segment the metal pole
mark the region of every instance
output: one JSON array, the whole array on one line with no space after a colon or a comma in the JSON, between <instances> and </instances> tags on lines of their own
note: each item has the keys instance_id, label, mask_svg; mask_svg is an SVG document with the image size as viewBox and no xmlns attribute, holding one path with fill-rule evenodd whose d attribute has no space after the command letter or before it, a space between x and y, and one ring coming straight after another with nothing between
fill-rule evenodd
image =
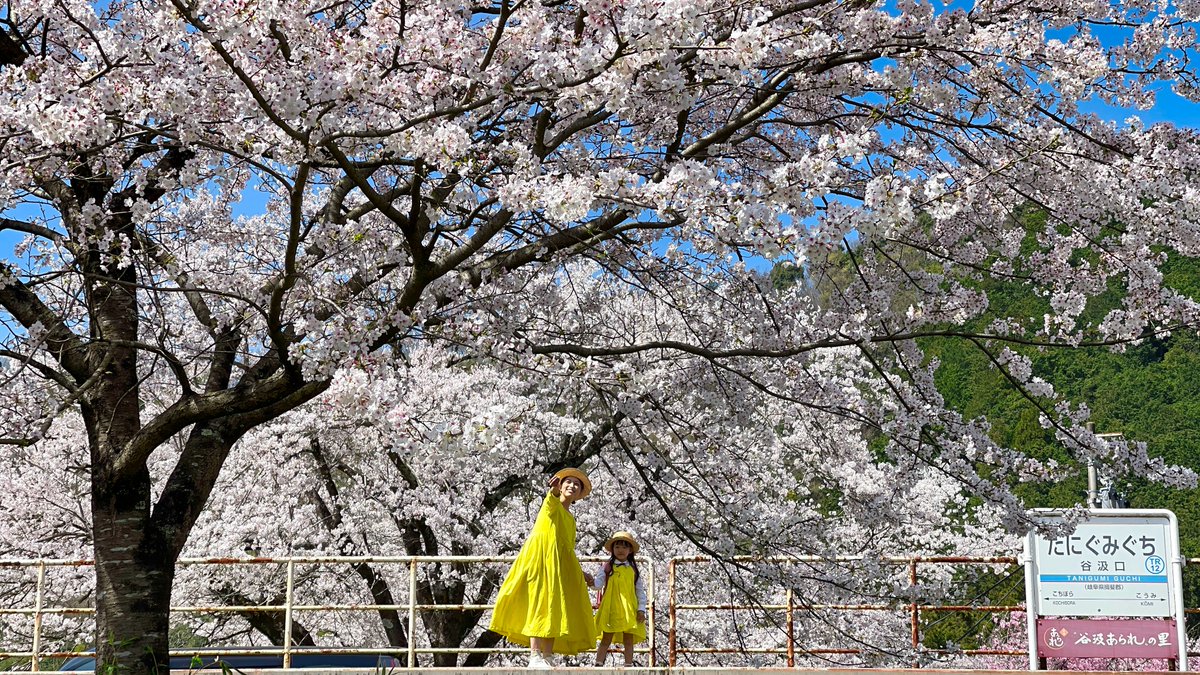
<instances>
[{"instance_id":1,"label":"metal pole","mask_svg":"<svg viewBox=\"0 0 1200 675\"><path fill-rule=\"evenodd\" d=\"M1033 535L1031 531L1025 538L1024 545L1023 560L1025 575L1027 635L1029 670L1034 671L1039 670L1039 664L1037 644L1037 616L1039 612L1038 600L1034 590L1036 570L1034 564Z\"/></svg>"},{"instance_id":2,"label":"metal pole","mask_svg":"<svg viewBox=\"0 0 1200 675\"><path fill-rule=\"evenodd\" d=\"M409 578L409 602L408 635L407 667L411 669L416 667L415 658L415 644L417 592L417 561L415 558L410 561Z\"/></svg>"},{"instance_id":3,"label":"metal pole","mask_svg":"<svg viewBox=\"0 0 1200 675\"><path fill-rule=\"evenodd\" d=\"M1184 606L1184 597L1182 587L1182 576L1185 560L1178 549L1178 537L1167 536L1167 545L1171 554L1170 559L1174 574L1170 580L1176 623L1176 637L1178 644L1179 656L1177 664L1178 670L1186 672L1188 668L1188 646L1186 626L1186 616ZM1174 533L1178 533L1178 522L1174 513L1169 513L1169 529Z\"/></svg>"},{"instance_id":4,"label":"metal pole","mask_svg":"<svg viewBox=\"0 0 1200 675\"><path fill-rule=\"evenodd\" d=\"M1089 457L1087 467L1087 478L1088 486L1087 505L1089 509L1097 508L1099 499L1098 495L1097 478L1097 471L1093 460Z\"/></svg>"},{"instance_id":5,"label":"metal pole","mask_svg":"<svg viewBox=\"0 0 1200 675\"><path fill-rule=\"evenodd\" d=\"M794 624L793 601L793 589L789 587L786 593L786 603L787 607L786 612L787 646L787 665L790 669L795 667L795 645Z\"/></svg>"},{"instance_id":6,"label":"metal pole","mask_svg":"<svg viewBox=\"0 0 1200 675\"><path fill-rule=\"evenodd\" d=\"M647 624L649 656L648 659L648 666L652 668L656 666L656 642L654 625L655 599L656 592L655 579L655 565L652 563L647 565L648 577L648 583Z\"/></svg>"},{"instance_id":7,"label":"metal pole","mask_svg":"<svg viewBox=\"0 0 1200 675\"><path fill-rule=\"evenodd\" d=\"M909 575L910 587L912 594L912 601L910 607L911 629L911 637L912 647L914 651L913 664L914 668L920 668L920 662L918 655L920 649L919 626L919 606L917 600L917 587L918 583L917 570L917 563L915 559L909 561Z\"/></svg>"},{"instance_id":8,"label":"metal pole","mask_svg":"<svg viewBox=\"0 0 1200 675\"><path fill-rule=\"evenodd\" d=\"M41 644L41 632L43 617L42 613L44 598L44 593L46 569L45 561L39 561L37 568L36 597L35 603L31 671L40 671L40 659L39 655Z\"/></svg>"},{"instance_id":9,"label":"metal pole","mask_svg":"<svg viewBox=\"0 0 1200 675\"><path fill-rule=\"evenodd\" d=\"M285 621L283 641L283 668L287 669L291 667L291 653L292 609L294 602L294 561L288 560L286 570L285 611Z\"/></svg>"},{"instance_id":10,"label":"metal pole","mask_svg":"<svg viewBox=\"0 0 1200 675\"><path fill-rule=\"evenodd\" d=\"M677 662L677 629L676 606L676 559L671 559L668 565L669 607L668 658L668 666L674 668Z\"/></svg>"},{"instance_id":11,"label":"metal pole","mask_svg":"<svg viewBox=\"0 0 1200 675\"><path fill-rule=\"evenodd\" d=\"M1117 508L1120 497L1116 489L1116 483L1111 479L1106 479L1102 493L1099 489L1100 478L1093 466L1089 471L1089 485L1095 490L1094 501L1088 507L1095 508ZM1098 438L1108 439L1112 438L1116 439L1123 438L1123 432L1095 433Z\"/></svg>"},{"instance_id":12,"label":"metal pole","mask_svg":"<svg viewBox=\"0 0 1200 675\"><path fill-rule=\"evenodd\" d=\"M1087 501L1086 505L1088 509L1098 508L1097 472L1093 458L1089 457L1087 461L1087 482L1088 488ZM1090 421L1086 423L1086 429L1090 432L1094 433L1094 422Z\"/></svg>"}]
</instances>

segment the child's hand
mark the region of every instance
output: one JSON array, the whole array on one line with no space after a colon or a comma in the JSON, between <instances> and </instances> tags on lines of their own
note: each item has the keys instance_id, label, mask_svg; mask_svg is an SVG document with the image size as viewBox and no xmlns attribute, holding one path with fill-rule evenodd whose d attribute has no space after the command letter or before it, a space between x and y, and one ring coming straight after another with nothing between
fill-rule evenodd
<instances>
[{"instance_id":1,"label":"child's hand","mask_svg":"<svg viewBox=\"0 0 1200 675\"><path fill-rule=\"evenodd\" d=\"M646 620L646 612L639 610L637 613L637 619L638 623L644 624Z\"/></svg>"},{"instance_id":2,"label":"child's hand","mask_svg":"<svg viewBox=\"0 0 1200 675\"><path fill-rule=\"evenodd\" d=\"M589 587L594 586L594 576L591 574L585 571L583 574L586 582Z\"/></svg>"},{"instance_id":3,"label":"child's hand","mask_svg":"<svg viewBox=\"0 0 1200 675\"><path fill-rule=\"evenodd\" d=\"M559 495L560 493L561 478L557 476L553 476L550 480L548 484L552 491L555 496Z\"/></svg>"}]
</instances>

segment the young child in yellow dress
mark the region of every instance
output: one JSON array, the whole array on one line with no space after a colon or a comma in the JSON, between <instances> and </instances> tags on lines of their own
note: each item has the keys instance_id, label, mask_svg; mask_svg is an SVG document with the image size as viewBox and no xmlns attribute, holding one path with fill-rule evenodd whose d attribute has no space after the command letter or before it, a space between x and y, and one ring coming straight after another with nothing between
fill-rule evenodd
<instances>
[{"instance_id":1,"label":"young child in yellow dress","mask_svg":"<svg viewBox=\"0 0 1200 675\"><path fill-rule=\"evenodd\" d=\"M600 642L596 652L596 665L601 666L605 664L610 646L614 640L619 640L624 648L624 661L626 666L634 666L634 644L646 641L646 618L647 596L635 557L640 547L633 535L626 531L617 531L605 542L604 547L610 554L610 559L602 565L592 585L603 592L594 618Z\"/></svg>"},{"instance_id":2,"label":"young child in yellow dress","mask_svg":"<svg viewBox=\"0 0 1200 675\"><path fill-rule=\"evenodd\" d=\"M514 644L530 647L528 668L550 668L551 653L571 655L590 650L595 646L596 635L588 588L593 582L592 576L584 572L575 551L576 525L568 508L591 492L591 482L583 471L570 467L555 474L532 529L499 591L489 628Z\"/></svg>"}]
</instances>

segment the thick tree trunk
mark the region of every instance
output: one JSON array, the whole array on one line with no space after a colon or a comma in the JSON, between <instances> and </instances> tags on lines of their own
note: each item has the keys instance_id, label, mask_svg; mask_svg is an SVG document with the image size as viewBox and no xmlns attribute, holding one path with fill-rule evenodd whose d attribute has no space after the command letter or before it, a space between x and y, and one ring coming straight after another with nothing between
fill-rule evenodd
<instances>
[{"instance_id":1,"label":"thick tree trunk","mask_svg":"<svg viewBox=\"0 0 1200 675\"><path fill-rule=\"evenodd\" d=\"M151 521L151 476L144 463L134 469L117 469L124 448L142 427L137 352L129 345L138 339L138 315L136 298L131 289L137 278L134 267L105 260L99 249L91 249L84 266L100 274L88 291L93 320L90 329L93 337L110 342L92 356L103 376L94 388L88 390L80 404L88 431L91 458L93 541L96 570L96 672L120 672L124 675L146 675L169 672L169 606L176 554ZM107 224L128 235L129 220L121 218Z\"/></svg>"},{"instance_id":2,"label":"thick tree trunk","mask_svg":"<svg viewBox=\"0 0 1200 675\"><path fill-rule=\"evenodd\" d=\"M155 534L157 530L149 525L150 479L146 470L131 478L120 482L97 481L93 483L93 530L96 567L96 630L97 672L115 672L118 667L122 675L146 675L168 672L169 603L174 574L174 556L168 544Z\"/></svg>"}]
</instances>

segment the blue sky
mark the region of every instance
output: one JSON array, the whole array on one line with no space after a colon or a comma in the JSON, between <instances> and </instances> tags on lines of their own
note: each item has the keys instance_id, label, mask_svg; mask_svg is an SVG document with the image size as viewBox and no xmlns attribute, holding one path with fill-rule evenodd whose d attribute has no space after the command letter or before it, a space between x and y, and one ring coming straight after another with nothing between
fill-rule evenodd
<instances>
[{"instance_id":1,"label":"blue sky","mask_svg":"<svg viewBox=\"0 0 1200 675\"><path fill-rule=\"evenodd\" d=\"M1174 93L1167 84L1156 87L1157 99L1156 104L1152 109L1143 111L1118 108L1099 102L1090 102L1080 107L1082 110L1096 114L1106 119L1121 121L1134 114L1148 125L1163 122L1172 123L1180 127L1196 128L1200 121L1200 104L1189 101Z\"/></svg>"}]
</instances>

